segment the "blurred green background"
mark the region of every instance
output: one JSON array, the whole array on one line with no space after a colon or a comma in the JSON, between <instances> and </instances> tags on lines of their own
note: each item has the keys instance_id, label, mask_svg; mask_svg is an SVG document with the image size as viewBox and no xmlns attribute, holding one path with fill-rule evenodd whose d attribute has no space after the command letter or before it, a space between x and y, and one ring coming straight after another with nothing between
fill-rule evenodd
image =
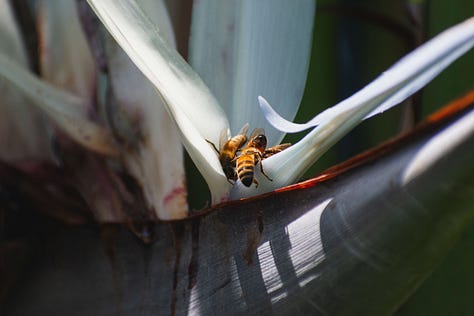
<instances>
[{"instance_id":1,"label":"blurred green background","mask_svg":"<svg viewBox=\"0 0 474 316\"><path fill-rule=\"evenodd\" d=\"M328 106L333 105L361 88L399 59L418 45L445 29L474 15L474 0L434 1L411 0L389 1L375 0L357 1L351 0L341 1L319 0L316 17L312 58L305 92L301 108L296 118L297 122L304 122ZM474 88L474 51L471 51L448 68L403 108L398 107L365 122L342 140L308 171L305 177L313 176L328 167L394 136L408 126L413 116L406 114L411 112L410 102L414 105L417 120L438 109L448 102ZM431 275L398 311L396 315L474 315L474 225L469 229L450 253ZM301 135L287 136L286 141L295 142ZM465 205L471 209L474 205Z\"/></svg>"}]
</instances>

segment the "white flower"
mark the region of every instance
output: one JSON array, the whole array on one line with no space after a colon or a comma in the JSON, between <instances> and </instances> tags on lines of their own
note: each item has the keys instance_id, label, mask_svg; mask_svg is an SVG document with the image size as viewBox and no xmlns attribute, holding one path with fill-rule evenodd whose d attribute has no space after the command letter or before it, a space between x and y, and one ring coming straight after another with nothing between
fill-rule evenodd
<instances>
[{"instance_id":1,"label":"white flower","mask_svg":"<svg viewBox=\"0 0 474 316\"><path fill-rule=\"evenodd\" d=\"M221 130L230 129L235 133L247 122L254 127L269 127L257 105L258 93L266 92L278 98L282 105L279 109L289 116L295 116L302 95L309 59L315 2L311 0L300 1L296 4L285 0L273 1L252 1L232 2L200 1L195 3L191 39L191 61L205 78L217 95L221 104L216 99L211 91L185 60L164 40L159 30L142 10L136 1L93 1L88 1L105 26L137 66L158 89L164 100L168 112L180 130L182 142L210 188L213 204L227 200L231 187L223 172L214 149L205 140L217 143ZM267 128L266 132L271 144L277 144L285 135L274 129ZM287 64L276 67L269 61L286 60ZM287 80L294 86L292 94L283 88L289 86ZM225 27L217 28L215 18L225 23ZM218 47L208 44L209 33ZM285 41L277 41L278 36ZM268 75L275 79L269 81Z\"/></svg>"},{"instance_id":2,"label":"white flower","mask_svg":"<svg viewBox=\"0 0 474 316\"><path fill-rule=\"evenodd\" d=\"M260 194L294 182L331 146L362 120L396 105L425 85L441 71L474 45L474 18L462 23L439 35L404 58L366 87L346 100L323 112L306 124L296 124L291 122L297 112L304 88L309 61L315 5L315 1L260 0L224 1L199 0L194 3L190 45L190 65L176 52L169 20L162 1L140 0L86 0L118 44L106 39L108 53L113 69L110 73L118 104L116 111L123 109L127 114L126 125L117 127L115 132L124 133L135 122L139 127L141 138L132 138L137 142L135 150L131 152L111 136L110 131L88 117L88 99L78 90L71 89L72 95L47 84L27 72L4 56L0 56L0 74L37 103L56 125L77 141L90 149L120 160L141 185L149 207L162 219L181 218L187 215L186 196L179 139L208 184L214 204L227 200ZM263 168L273 181L263 178L257 167L255 175L261 185L247 188L238 181L233 187L227 180L214 150L207 140L217 145L222 130L235 134L246 123L250 123L250 129L264 127L270 146L278 144L286 133L313 128L302 140L282 152L263 161ZM275 111L263 97L278 106ZM131 60L124 58L122 48Z\"/></svg>"},{"instance_id":3,"label":"white flower","mask_svg":"<svg viewBox=\"0 0 474 316\"><path fill-rule=\"evenodd\" d=\"M312 24L313 1L295 3L286 1L275 2L262 1L257 4L252 1L243 1L231 6L229 2L199 1L192 10L199 19L191 37L191 46L197 53L191 53L191 61L210 85L224 108L228 116L223 116L221 108L193 71L183 60L166 49L166 43L160 41L159 32L153 33L148 30L154 28L138 6L128 1L110 1L89 0L99 17L132 59L156 86L167 101L167 105L181 130L183 143L209 185L215 203L226 198L229 188L212 148L204 144L206 138L217 144L217 138L223 128L230 127L234 133L246 122L250 122L251 127L265 127L271 145L280 142L284 135L273 132L253 108L252 98L257 94L271 98L284 115L292 119L299 105L300 94L290 102L285 96L294 94L294 86L285 83L291 90L286 90L278 84L286 79L274 72L287 65L278 57L265 59L264 55L251 55L257 51L253 46L268 46L267 54L273 57L269 52L277 50L274 38L259 38L260 32L249 39L253 25L260 30L268 27L274 31L261 34L283 35L265 14L271 15L284 29L290 26L284 18L297 16L306 29L297 28L297 32L304 32L294 45L299 50L308 50L309 46L300 44L310 40L309 32ZM285 132L294 132L317 126L312 132L288 149L263 161L264 170L273 180L260 179L258 188L253 187L247 188L238 181L231 191L231 199L259 194L294 182L331 146L351 129L364 119L398 104L426 84L442 70L474 45L474 20L471 19L443 33L404 58L372 83L348 99L325 111L306 124L294 124L279 117L263 98L259 99L266 118L275 128ZM298 73L298 79L305 76L307 61L297 64L289 55L288 65ZM166 75L157 71L166 67L166 57L174 63L171 68L174 72L169 78L169 87L164 83ZM129 16L125 12L131 12L143 22L136 28L131 20L121 21ZM274 62L263 69L268 72L259 72L260 63ZM188 86L188 91L182 92L183 83ZM244 81L249 78L256 80L248 84ZM226 21L228 28L220 27L224 23L218 21ZM247 74L253 71L257 73L253 77ZM306 51L300 55L307 57Z\"/></svg>"}]
</instances>

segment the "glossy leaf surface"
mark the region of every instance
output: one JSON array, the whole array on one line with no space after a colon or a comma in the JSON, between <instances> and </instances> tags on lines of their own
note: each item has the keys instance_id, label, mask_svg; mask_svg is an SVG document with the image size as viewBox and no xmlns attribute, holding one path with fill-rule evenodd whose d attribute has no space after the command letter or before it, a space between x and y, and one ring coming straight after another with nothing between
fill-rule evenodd
<instances>
[{"instance_id":1,"label":"glossy leaf surface","mask_svg":"<svg viewBox=\"0 0 474 316\"><path fill-rule=\"evenodd\" d=\"M102 230L103 244L97 242L99 236L93 228L69 228L46 238L48 247L61 262L60 266L51 265L45 258L53 254L38 252L35 256L35 268L9 302L6 316L20 312L24 315L43 313L58 314L66 308L74 316L92 311L96 314L108 314L113 309L122 314L207 314L238 313L257 314L268 313L289 314L302 313L338 315L356 314L373 315L392 313L434 268L474 217L473 204L474 147L474 112L472 108L455 121L446 121L440 125L435 122L396 142L392 142L377 149L369 155L361 156L327 171L318 178L259 197L226 204L188 220L157 224L154 244L145 246L135 242L126 231ZM421 152L428 149L436 157L419 173L411 173L410 182L404 177ZM430 146L453 131L457 129L455 141L442 148ZM77 259L84 256L90 258L87 265Z\"/></svg>"}]
</instances>

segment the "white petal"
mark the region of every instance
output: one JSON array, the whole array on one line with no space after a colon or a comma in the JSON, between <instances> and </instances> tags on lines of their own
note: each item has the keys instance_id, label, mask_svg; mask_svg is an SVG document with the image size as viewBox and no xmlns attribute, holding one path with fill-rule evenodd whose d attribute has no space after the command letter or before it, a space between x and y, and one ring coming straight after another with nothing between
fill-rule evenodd
<instances>
[{"instance_id":1,"label":"white petal","mask_svg":"<svg viewBox=\"0 0 474 316\"><path fill-rule=\"evenodd\" d=\"M40 6L38 19L39 23L38 29L41 42L39 53L40 59L41 76L51 83L73 93L78 96L92 103L95 93L95 80L96 78L94 62L80 24L79 22L75 0L63 0L58 2L52 1L41 1Z\"/></svg>"},{"instance_id":2,"label":"white petal","mask_svg":"<svg viewBox=\"0 0 474 316\"><path fill-rule=\"evenodd\" d=\"M256 106L258 95L264 95L273 102L278 102L277 110L286 117L293 118L299 106L304 89L309 62L315 6L315 0L290 1L286 0L245 0L241 1L221 0L203 0L194 2L190 43L190 63L208 85L224 108L229 118L233 136L246 122L250 124L251 129L258 127L264 128L270 144L278 144L285 134L272 129Z\"/></svg>"},{"instance_id":3,"label":"white petal","mask_svg":"<svg viewBox=\"0 0 474 316\"><path fill-rule=\"evenodd\" d=\"M0 159L5 161L12 162L24 159L51 159L52 155L50 145L50 141L47 129L47 125L40 111L32 106L29 100L24 97L15 87L9 86L7 82L0 80L0 89L1 93L0 104ZM0 54L3 54L15 62L26 67L27 60L21 37L15 21L8 1L0 1Z\"/></svg>"},{"instance_id":4,"label":"white petal","mask_svg":"<svg viewBox=\"0 0 474 316\"><path fill-rule=\"evenodd\" d=\"M25 49L23 45L21 36L10 5L8 1L0 1L0 34L2 42L1 41L0 49L2 53L11 58L17 62L23 65L27 65L27 58L25 53Z\"/></svg>"},{"instance_id":5,"label":"white petal","mask_svg":"<svg viewBox=\"0 0 474 316\"><path fill-rule=\"evenodd\" d=\"M367 112L365 119L385 111L401 102L424 86L455 60L469 50L474 44L474 17L445 31L404 57L371 83L355 94L331 108L324 111L305 124L292 123L282 117L266 102L260 102L261 108L269 122L276 128L289 133L299 132L318 125L325 121L346 111L356 108L360 108Z\"/></svg>"},{"instance_id":6,"label":"white petal","mask_svg":"<svg viewBox=\"0 0 474 316\"><path fill-rule=\"evenodd\" d=\"M176 49L176 41L174 32L172 24L168 10L163 0L138 0L137 2L142 9L147 15L150 19L159 29L164 39L168 42L170 46Z\"/></svg>"},{"instance_id":7,"label":"white petal","mask_svg":"<svg viewBox=\"0 0 474 316\"><path fill-rule=\"evenodd\" d=\"M465 22L451 28L420 47L403 59L373 82L363 89L337 105L323 112L315 118L319 125L300 141L284 151L265 160L263 164L265 172L274 180L270 182L264 178L257 178L260 183L258 189L235 186L231 193L231 198L235 198L267 192L279 187L291 184L299 178L315 161L348 132L365 118L373 114L374 109L381 111L385 110L387 106L396 104L420 88L428 82L457 58L470 49L474 44L474 17Z\"/></svg>"},{"instance_id":8,"label":"white petal","mask_svg":"<svg viewBox=\"0 0 474 316\"><path fill-rule=\"evenodd\" d=\"M113 137L108 130L89 120L85 101L62 90L60 90L41 80L23 67L14 62L4 55L0 54L0 77L6 78L6 82L29 98L35 106L39 107L55 124L73 139L88 148L102 154L113 155L117 154L117 149L113 141Z\"/></svg>"},{"instance_id":9,"label":"white petal","mask_svg":"<svg viewBox=\"0 0 474 316\"><path fill-rule=\"evenodd\" d=\"M163 38L160 31L147 16L136 1L124 0L87 0L111 34L132 60L150 81L157 87L165 102L167 109L173 120L179 127L182 140L189 154L209 185L214 201L219 201L228 193L222 188L227 187L226 180L216 154L210 145L206 143L205 138L217 144L220 132L229 126L225 114L209 90L199 77L177 52Z\"/></svg>"},{"instance_id":10,"label":"white petal","mask_svg":"<svg viewBox=\"0 0 474 316\"><path fill-rule=\"evenodd\" d=\"M166 111L162 100L156 89L112 38L107 36L107 58L111 83L116 100L115 107L108 109L109 117L117 117L117 121L123 120L123 113L133 127L133 147L123 151L125 165L131 174L141 186L149 208L154 210L158 218L164 220L184 218L188 215L187 196L186 192L182 144L176 126ZM175 47L173 34L167 12L162 1L152 1L148 0L139 2L147 6L146 11L163 32L171 45Z\"/></svg>"}]
</instances>

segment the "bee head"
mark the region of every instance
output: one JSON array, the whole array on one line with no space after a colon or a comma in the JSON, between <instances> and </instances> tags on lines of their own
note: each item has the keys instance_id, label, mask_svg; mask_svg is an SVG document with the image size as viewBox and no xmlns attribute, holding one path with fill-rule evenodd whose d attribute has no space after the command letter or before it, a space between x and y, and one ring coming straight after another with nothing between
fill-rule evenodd
<instances>
[{"instance_id":1,"label":"bee head","mask_svg":"<svg viewBox=\"0 0 474 316\"><path fill-rule=\"evenodd\" d=\"M263 151L264 151L267 145L267 139L265 135L261 134L253 138L252 143L253 143L253 147L255 147L260 150Z\"/></svg>"}]
</instances>

